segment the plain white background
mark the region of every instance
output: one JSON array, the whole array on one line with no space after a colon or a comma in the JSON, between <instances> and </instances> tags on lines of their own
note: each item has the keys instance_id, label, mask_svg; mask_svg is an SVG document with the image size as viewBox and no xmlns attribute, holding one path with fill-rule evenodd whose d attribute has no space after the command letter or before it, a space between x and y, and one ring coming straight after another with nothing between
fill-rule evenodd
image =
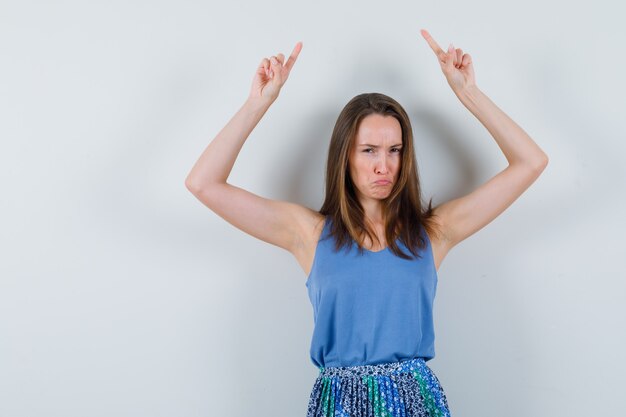
<instances>
[{"instance_id":1,"label":"plain white background","mask_svg":"<svg viewBox=\"0 0 626 417\"><path fill-rule=\"evenodd\" d=\"M551 161L539 180L501 216L452 250L441 265L435 306L436 356L429 364L444 385L453 417L623 415L626 407L624 240L625 168L623 13L617 2L575 3L565 1L383 2L180 1L2 1L0 13L0 250L0 417L192 416L304 416L317 371L308 358L313 319L302 269L290 253L242 233L202 205L184 186L185 177L205 147L244 102L260 59L281 52L288 56L297 41L303 41L303 50L280 96L248 138L228 181L264 197L292 201L318 210L323 201L324 167L331 131L341 108L357 93L377 91L392 96L404 106L412 120L424 197L438 203L466 194L505 168L507 162L491 136L453 94L419 29L427 28L443 48L451 42L473 56L478 87L538 142Z\"/></svg>"}]
</instances>

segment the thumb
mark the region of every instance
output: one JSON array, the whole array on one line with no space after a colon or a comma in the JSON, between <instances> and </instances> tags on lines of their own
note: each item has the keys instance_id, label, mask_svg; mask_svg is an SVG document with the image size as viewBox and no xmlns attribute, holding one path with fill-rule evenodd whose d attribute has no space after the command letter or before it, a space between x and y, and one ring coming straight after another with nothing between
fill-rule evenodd
<instances>
[{"instance_id":1,"label":"thumb","mask_svg":"<svg viewBox=\"0 0 626 417\"><path fill-rule=\"evenodd\" d=\"M275 56L272 56L270 60L271 64L271 70L270 74L271 78L277 78L279 82L280 80L281 70L280 72L281 65L279 61L277 60Z\"/></svg>"}]
</instances>

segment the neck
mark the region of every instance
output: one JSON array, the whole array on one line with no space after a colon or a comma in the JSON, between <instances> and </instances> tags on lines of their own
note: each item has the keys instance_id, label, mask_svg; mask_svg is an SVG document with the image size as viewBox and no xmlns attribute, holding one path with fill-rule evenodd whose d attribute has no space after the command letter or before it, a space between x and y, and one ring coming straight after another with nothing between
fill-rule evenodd
<instances>
[{"instance_id":1,"label":"neck","mask_svg":"<svg viewBox=\"0 0 626 417\"><path fill-rule=\"evenodd\" d=\"M374 225L379 224L379 225L384 224L384 220L381 205L379 201L375 200L370 202L361 202L364 212L365 221L370 223Z\"/></svg>"}]
</instances>

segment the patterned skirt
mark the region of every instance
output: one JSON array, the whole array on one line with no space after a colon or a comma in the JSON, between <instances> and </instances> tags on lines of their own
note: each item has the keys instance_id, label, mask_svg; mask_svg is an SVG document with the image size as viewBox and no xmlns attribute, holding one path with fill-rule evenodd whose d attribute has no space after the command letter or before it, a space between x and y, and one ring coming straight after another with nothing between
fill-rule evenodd
<instances>
[{"instance_id":1,"label":"patterned skirt","mask_svg":"<svg viewBox=\"0 0 626 417\"><path fill-rule=\"evenodd\" d=\"M313 386L308 406L307 417L449 417L450 413L445 393L436 375L426 364L422 357L408 360L370 365L361 365L341 367L320 367L320 372Z\"/></svg>"}]
</instances>

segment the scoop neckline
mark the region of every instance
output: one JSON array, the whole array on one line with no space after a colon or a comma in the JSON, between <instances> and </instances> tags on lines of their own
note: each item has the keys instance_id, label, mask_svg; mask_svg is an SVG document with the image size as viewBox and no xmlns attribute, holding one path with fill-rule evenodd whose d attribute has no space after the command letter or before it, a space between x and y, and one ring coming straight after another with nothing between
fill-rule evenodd
<instances>
[{"instance_id":1,"label":"scoop neckline","mask_svg":"<svg viewBox=\"0 0 626 417\"><path fill-rule=\"evenodd\" d=\"M384 248L378 251L372 251L368 249L363 246L363 250L369 253L376 254L382 253L387 251L389 249L389 245L388 245ZM358 244L357 244L355 239L353 239L353 241L357 246L358 249ZM396 242L398 239L397 237Z\"/></svg>"},{"instance_id":2,"label":"scoop neckline","mask_svg":"<svg viewBox=\"0 0 626 417\"><path fill-rule=\"evenodd\" d=\"M374 254L378 254L386 251L389 247L390 246L386 246L386 247L378 251L372 251L364 247L363 248L364 251Z\"/></svg>"},{"instance_id":3,"label":"scoop neckline","mask_svg":"<svg viewBox=\"0 0 626 417\"><path fill-rule=\"evenodd\" d=\"M372 251L368 249L363 246L363 250L369 253L374 254L379 254L385 252L389 250L389 245L388 245L384 248L378 251ZM358 247L358 245L354 239L353 240L354 244Z\"/></svg>"}]
</instances>

